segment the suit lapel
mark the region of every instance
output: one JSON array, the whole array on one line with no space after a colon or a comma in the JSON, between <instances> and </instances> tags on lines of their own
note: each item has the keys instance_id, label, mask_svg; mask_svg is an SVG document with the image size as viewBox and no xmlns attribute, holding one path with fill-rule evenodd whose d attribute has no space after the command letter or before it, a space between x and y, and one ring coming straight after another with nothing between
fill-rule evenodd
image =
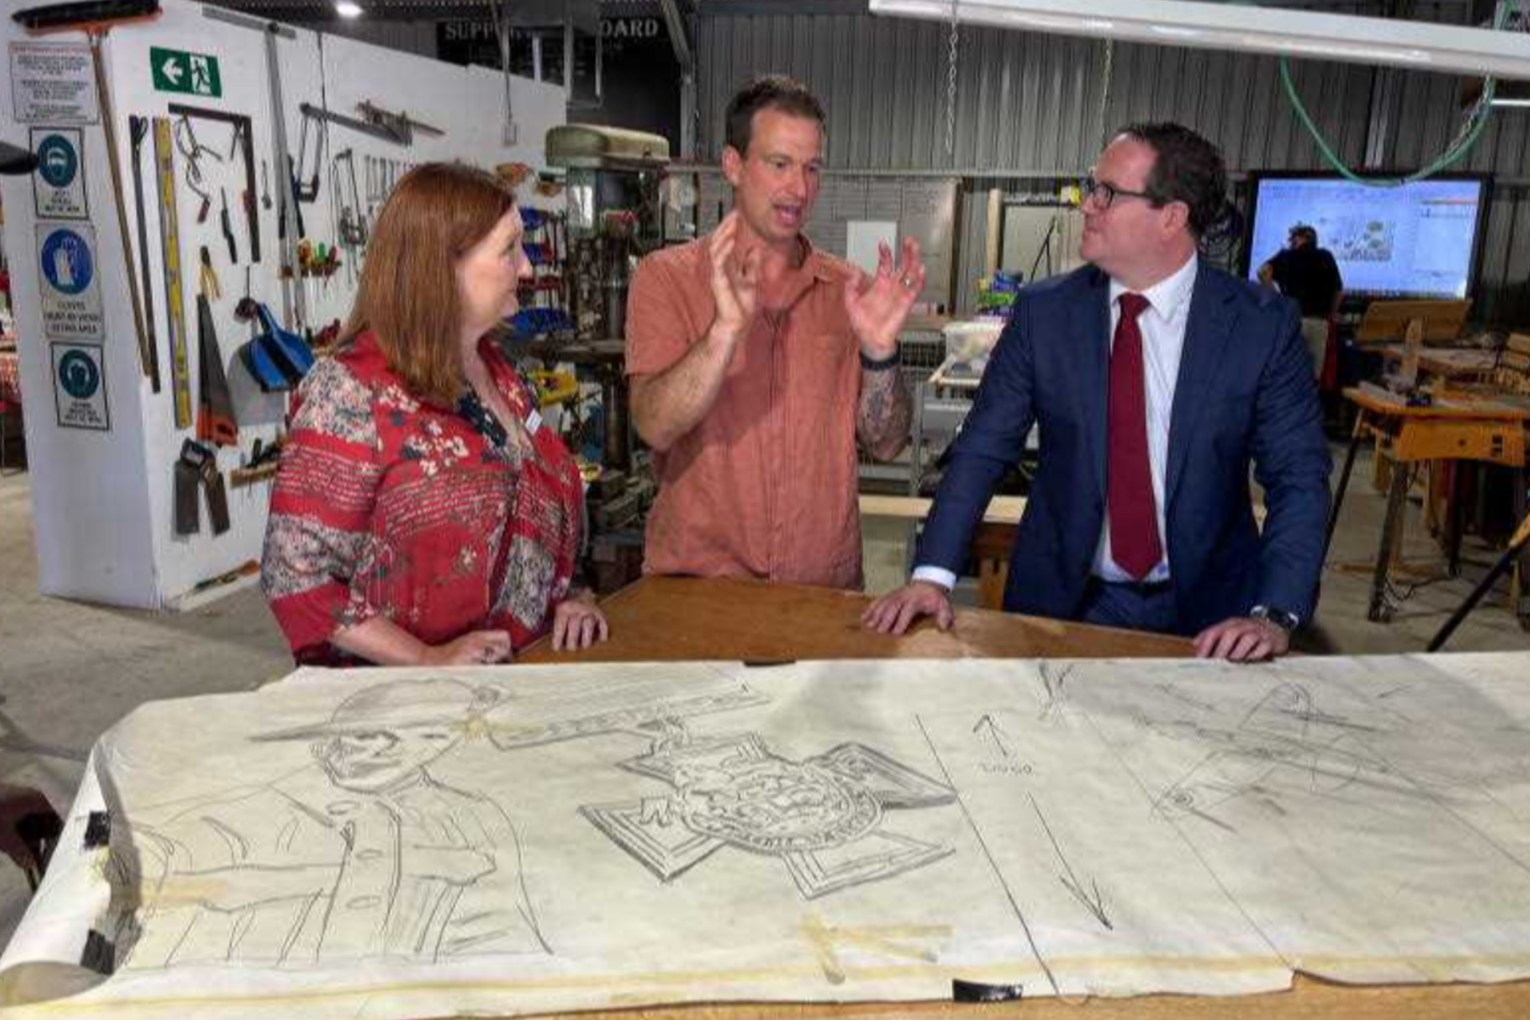
<instances>
[{"instance_id":1,"label":"suit lapel","mask_svg":"<svg viewBox=\"0 0 1530 1020\"><path fill-rule=\"evenodd\" d=\"M1192 437L1197 434L1198 424L1206 406L1212 402L1213 386L1220 368L1225 362L1225 348L1231 339L1236 316L1231 304L1234 294L1212 270L1203 265L1198 271L1192 295L1170 422L1168 473L1165 485L1165 501L1170 504L1184 472Z\"/></svg>"},{"instance_id":2,"label":"suit lapel","mask_svg":"<svg viewBox=\"0 0 1530 1020\"><path fill-rule=\"evenodd\" d=\"M1074 349L1080 352L1077 390L1081 403L1081 420L1086 433L1090 437L1092 472L1102 501L1106 492L1106 437L1108 425L1108 367L1110 351L1109 333L1110 329L1109 277L1096 269L1091 275L1088 290L1087 312L1073 319Z\"/></svg>"}]
</instances>

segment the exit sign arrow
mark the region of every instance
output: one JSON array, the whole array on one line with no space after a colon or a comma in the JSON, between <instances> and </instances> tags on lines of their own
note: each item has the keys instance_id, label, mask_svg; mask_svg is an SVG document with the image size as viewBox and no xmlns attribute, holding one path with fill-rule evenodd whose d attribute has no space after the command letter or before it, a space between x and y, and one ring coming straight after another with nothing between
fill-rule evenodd
<instances>
[{"instance_id":1,"label":"exit sign arrow","mask_svg":"<svg viewBox=\"0 0 1530 1020\"><path fill-rule=\"evenodd\" d=\"M150 64L154 88L159 91L183 93L212 98L222 97L221 74L218 57L159 47L151 47Z\"/></svg>"}]
</instances>

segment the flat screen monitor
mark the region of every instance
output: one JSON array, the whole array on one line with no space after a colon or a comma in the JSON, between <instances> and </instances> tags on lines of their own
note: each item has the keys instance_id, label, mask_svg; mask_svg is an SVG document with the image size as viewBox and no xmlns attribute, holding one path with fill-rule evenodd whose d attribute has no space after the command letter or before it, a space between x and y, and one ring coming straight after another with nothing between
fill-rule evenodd
<instances>
[{"instance_id":1,"label":"flat screen monitor","mask_svg":"<svg viewBox=\"0 0 1530 1020\"><path fill-rule=\"evenodd\" d=\"M1393 188L1368 187L1331 174L1268 172L1250 174L1252 198L1244 254L1244 274L1256 280L1259 267L1285 246L1290 228L1300 222L1316 229L1320 246L1330 251L1339 265L1346 294L1375 299L1466 299L1475 288L1490 181L1489 175L1443 175Z\"/></svg>"}]
</instances>

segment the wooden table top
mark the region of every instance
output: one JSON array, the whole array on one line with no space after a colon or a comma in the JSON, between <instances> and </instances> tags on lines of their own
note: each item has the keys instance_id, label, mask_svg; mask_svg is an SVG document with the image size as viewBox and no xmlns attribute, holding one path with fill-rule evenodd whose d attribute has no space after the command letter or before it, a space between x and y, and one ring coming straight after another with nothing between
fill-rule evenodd
<instances>
[{"instance_id":1,"label":"wooden table top","mask_svg":"<svg viewBox=\"0 0 1530 1020\"><path fill-rule=\"evenodd\" d=\"M1190 643L1183 639L960 608L954 631L942 634L926 620L905 637L892 638L861 631L857 620L869 597L826 589L738 580L647 577L603 601L612 629L611 640L581 653L553 653L544 639L522 653L518 661L544 663L720 659L779 661L791 659L949 657L1116 657L1189 655ZM1530 981L1491 985L1343 986L1297 975L1291 991L1229 998L1162 995L1080 1001L1048 998L978 1006L945 1002L728 1004L620 1010L593 1015L626 1020L785 1020L1003 1017L1018 1020L1392 1020L1399 1018L1471 1017L1475 1020L1523 1020L1530 1015Z\"/></svg>"},{"instance_id":2,"label":"wooden table top","mask_svg":"<svg viewBox=\"0 0 1530 1020\"><path fill-rule=\"evenodd\" d=\"M1377 415L1407 418L1498 421L1524 421L1530 413L1524 408L1472 393L1449 393L1428 406L1409 406L1401 396L1385 395L1366 389L1353 387L1343 389L1344 396L1358 406Z\"/></svg>"},{"instance_id":3,"label":"wooden table top","mask_svg":"<svg viewBox=\"0 0 1530 1020\"><path fill-rule=\"evenodd\" d=\"M546 638L520 653L519 662L589 662L707 660L783 661L802 659L888 658L1181 657L1191 654L1190 641L1180 638L958 607L955 628L943 634L928 619L900 638L863 631L858 618L872 598L833 589L729 579L646 577L602 601L611 629L610 640L584 652L553 652Z\"/></svg>"},{"instance_id":4,"label":"wooden table top","mask_svg":"<svg viewBox=\"0 0 1530 1020\"><path fill-rule=\"evenodd\" d=\"M1448 378L1480 375L1491 372L1499 362L1498 352L1482 348L1431 346L1425 345L1420 352L1419 367L1425 371ZM1401 362L1406 355L1405 345L1399 343L1384 346L1380 352L1386 360Z\"/></svg>"}]
</instances>

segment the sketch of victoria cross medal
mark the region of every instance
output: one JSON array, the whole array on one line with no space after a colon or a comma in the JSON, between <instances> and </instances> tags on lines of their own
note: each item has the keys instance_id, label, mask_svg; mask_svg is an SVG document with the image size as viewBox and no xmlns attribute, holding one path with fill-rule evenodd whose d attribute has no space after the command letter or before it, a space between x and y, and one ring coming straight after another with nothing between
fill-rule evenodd
<instances>
[{"instance_id":1,"label":"sketch of victoria cross medal","mask_svg":"<svg viewBox=\"0 0 1530 1020\"><path fill-rule=\"evenodd\" d=\"M780 857L804 898L812 899L853 885L889 878L923 866L950 854L953 849L888 831L886 813L891 810L932 807L954 802L953 790L859 743L843 743L827 753L796 762L773 753L756 733L661 749L622 763L623 768L664 781L674 788L667 795L635 801L582 807L584 816L663 881L670 881L725 845L756 854Z\"/></svg>"}]
</instances>

